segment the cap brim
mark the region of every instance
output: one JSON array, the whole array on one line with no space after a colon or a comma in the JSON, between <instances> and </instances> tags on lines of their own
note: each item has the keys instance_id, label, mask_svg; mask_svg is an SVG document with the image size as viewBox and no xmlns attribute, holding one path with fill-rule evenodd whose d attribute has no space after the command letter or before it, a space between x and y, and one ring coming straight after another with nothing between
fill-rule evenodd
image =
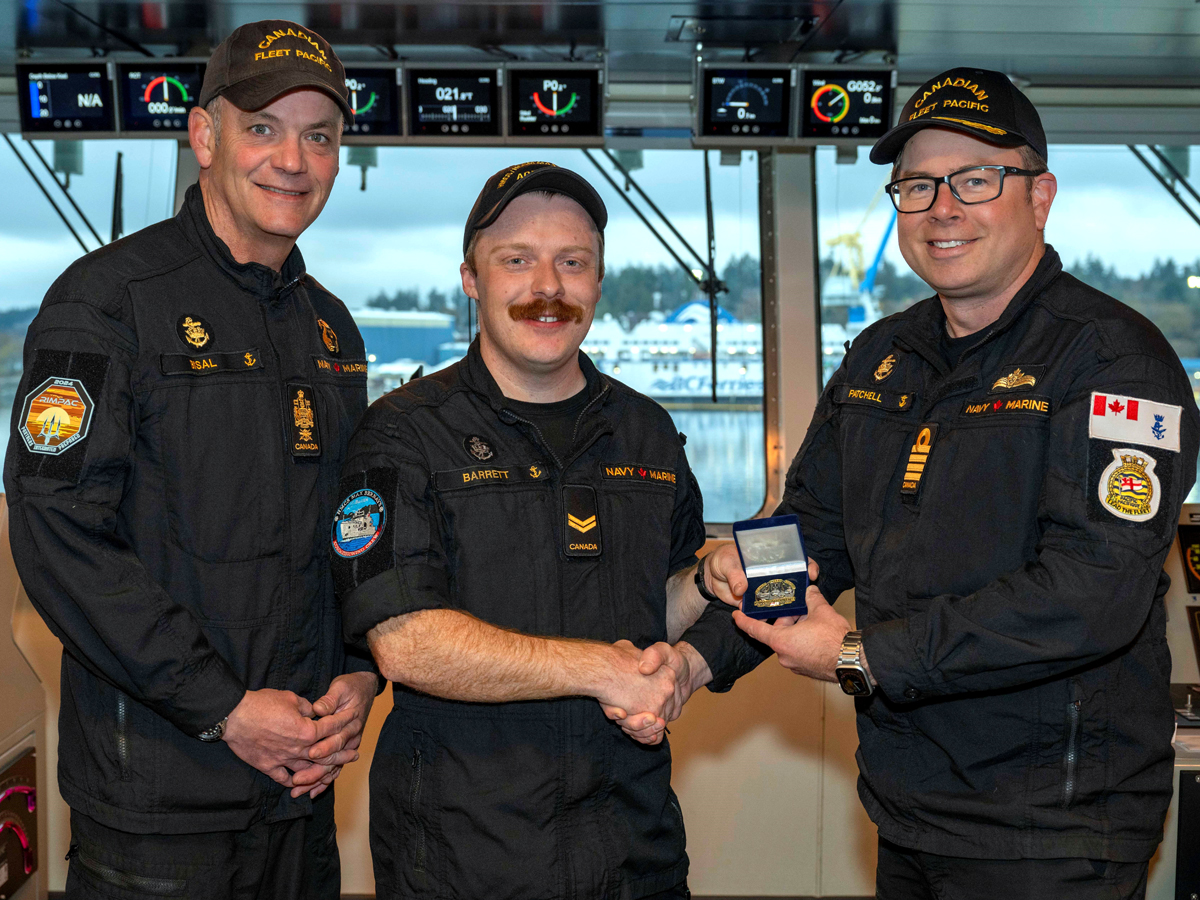
<instances>
[{"instance_id":1,"label":"cap brim","mask_svg":"<svg viewBox=\"0 0 1200 900\"><path fill-rule=\"evenodd\" d=\"M318 80L299 77L288 77L295 73L284 71L255 75L244 79L222 90L218 93L243 110L252 111L263 108L282 95L295 90L308 89L320 91L328 96L336 103L346 119L346 124L353 124L354 114L346 99L342 97L326 83Z\"/></svg>"},{"instance_id":2,"label":"cap brim","mask_svg":"<svg viewBox=\"0 0 1200 900\"><path fill-rule=\"evenodd\" d=\"M474 224L464 237L464 254L469 243L470 235L493 224L510 202L520 195L534 191L547 191L564 195L580 204L602 233L607 223L607 211L602 199L592 186L579 175L567 169L547 167L532 173L517 181L500 195L492 205Z\"/></svg>"},{"instance_id":3,"label":"cap brim","mask_svg":"<svg viewBox=\"0 0 1200 900\"><path fill-rule=\"evenodd\" d=\"M907 141L917 132L927 127L936 127L956 131L1002 147L1018 147L1029 143L1026 137L1015 132L1006 131L988 123L977 122L964 118L956 118L927 116L915 121L902 123L889 131L872 146L869 156L871 162L877 164L889 164L895 162Z\"/></svg>"}]
</instances>

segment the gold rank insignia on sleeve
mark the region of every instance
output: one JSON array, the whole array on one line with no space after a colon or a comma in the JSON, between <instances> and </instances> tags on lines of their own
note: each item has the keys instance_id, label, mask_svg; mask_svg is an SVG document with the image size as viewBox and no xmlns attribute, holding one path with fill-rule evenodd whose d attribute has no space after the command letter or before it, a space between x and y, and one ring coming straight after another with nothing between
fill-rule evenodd
<instances>
[{"instance_id":1,"label":"gold rank insignia on sleeve","mask_svg":"<svg viewBox=\"0 0 1200 900\"><path fill-rule=\"evenodd\" d=\"M874 382L879 383L887 379L893 372L897 361L894 354L888 354L878 365L873 375Z\"/></svg>"},{"instance_id":2,"label":"gold rank insignia on sleeve","mask_svg":"<svg viewBox=\"0 0 1200 900\"><path fill-rule=\"evenodd\" d=\"M919 429L908 459L900 491L902 495L914 496L918 493L921 483L936 436L938 428L937 423L924 423Z\"/></svg>"}]
</instances>

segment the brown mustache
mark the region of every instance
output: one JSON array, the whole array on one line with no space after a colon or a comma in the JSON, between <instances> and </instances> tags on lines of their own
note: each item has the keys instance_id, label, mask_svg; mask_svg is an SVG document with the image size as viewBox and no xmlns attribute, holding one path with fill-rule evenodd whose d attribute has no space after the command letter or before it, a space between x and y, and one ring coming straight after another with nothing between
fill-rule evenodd
<instances>
[{"instance_id":1,"label":"brown mustache","mask_svg":"<svg viewBox=\"0 0 1200 900\"><path fill-rule=\"evenodd\" d=\"M532 319L536 319L547 316L575 323L581 322L583 318L583 313L582 309L567 304L557 299L551 300L536 300L523 304L517 304L509 307L508 312L512 320L517 321Z\"/></svg>"}]
</instances>

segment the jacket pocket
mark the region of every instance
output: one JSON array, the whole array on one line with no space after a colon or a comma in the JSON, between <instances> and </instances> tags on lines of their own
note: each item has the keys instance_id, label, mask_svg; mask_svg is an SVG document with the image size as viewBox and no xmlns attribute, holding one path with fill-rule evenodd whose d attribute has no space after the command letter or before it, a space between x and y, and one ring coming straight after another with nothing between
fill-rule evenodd
<instances>
[{"instance_id":1,"label":"jacket pocket","mask_svg":"<svg viewBox=\"0 0 1200 900\"><path fill-rule=\"evenodd\" d=\"M152 896L164 897L183 896L188 886L187 880L181 879L148 876L127 872L93 858L83 852L76 846L72 846L67 859L77 863L92 881L125 891L136 892Z\"/></svg>"},{"instance_id":2,"label":"jacket pocket","mask_svg":"<svg viewBox=\"0 0 1200 900\"><path fill-rule=\"evenodd\" d=\"M420 747L421 739L420 733L415 733L413 753L409 804L416 830L416 835L413 844L414 854L413 871L423 876L426 870L427 838L426 828L422 816L421 806L424 770L424 758Z\"/></svg>"},{"instance_id":3,"label":"jacket pocket","mask_svg":"<svg viewBox=\"0 0 1200 900\"><path fill-rule=\"evenodd\" d=\"M1061 798L1061 805L1064 810L1070 808L1076 793L1078 781L1078 765L1080 750L1081 722L1082 718L1082 700L1072 700L1066 706L1065 740L1063 760L1063 778Z\"/></svg>"}]
</instances>

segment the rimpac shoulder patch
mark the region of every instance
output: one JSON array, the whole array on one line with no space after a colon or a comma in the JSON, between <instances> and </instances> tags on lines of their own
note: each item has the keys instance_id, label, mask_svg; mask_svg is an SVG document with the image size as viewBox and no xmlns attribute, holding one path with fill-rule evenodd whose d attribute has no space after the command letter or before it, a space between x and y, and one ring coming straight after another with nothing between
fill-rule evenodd
<instances>
[{"instance_id":1,"label":"rimpac shoulder patch","mask_svg":"<svg viewBox=\"0 0 1200 900\"><path fill-rule=\"evenodd\" d=\"M39 349L27 374L26 384L35 386L24 395L17 426L25 451L16 462L16 474L24 476L38 476L77 483L86 456L96 403L102 398L110 360L105 354Z\"/></svg>"}]
</instances>

